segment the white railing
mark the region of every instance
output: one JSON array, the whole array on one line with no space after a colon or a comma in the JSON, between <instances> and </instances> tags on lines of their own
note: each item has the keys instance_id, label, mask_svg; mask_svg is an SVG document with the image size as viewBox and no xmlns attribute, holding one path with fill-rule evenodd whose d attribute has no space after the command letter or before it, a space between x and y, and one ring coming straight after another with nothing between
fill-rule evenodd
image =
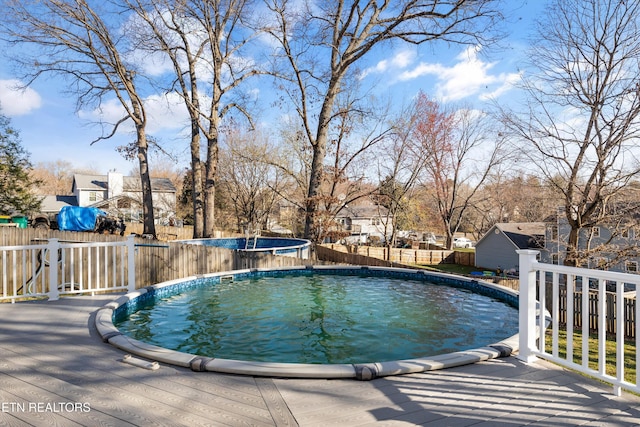
<instances>
[{"instance_id":1,"label":"white railing","mask_svg":"<svg viewBox=\"0 0 640 427\"><path fill-rule=\"evenodd\" d=\"M539 357L598 378L613 385L615 395L619 396L623 388L640 393L639 369L640 365L640 336L638 329L638 320L640 316L640 276L636 275L539 263L536 258L539 252L534 250L519 250L520 261L519 358L528 363ZM607 339L606 322L613 322L615 334L615 366L608 369L615 369L615 375L607 371ZM625 352L625 322L634 321L635 339L635 351ZM625 285L635 289L628 297L635 298L635 311L625 313ZM625 365L625 356L630 360L635 360L635 382L627 380L629 367ZM607 303L608 287L614 292L615 310L608 310ZM560 323L560 302L566 302L566 322ZM566 345L560 345L561 332L566 335ZM545 313L544 308L548 306L550 318L538 313ZM581 339L581 345L573 345L576 338ZM566 301L561 298L561 290L566 292ZM589 324L595 320L596 327L590 329ZM538 312L537 307L543 308ZM576 329L575 324L581 325Z\"/></svg>"},{"instance_id":2,"label":"white railing","mask_svg":"<svg viewBox=\"0 0 640 427\"><path fill-rule=\"evenodd\" d=\"M19 299L39 297L46 297L50 300L57 300L61 294L79 294L88 293L93 294L100 291L135 291L135 252L134 237L130 236L126 241L116 242L69 242L50 239L42 244L36 244L21 246L8 246L0 247L0 301L14 301Z\"/></svg>"}]
</instances>

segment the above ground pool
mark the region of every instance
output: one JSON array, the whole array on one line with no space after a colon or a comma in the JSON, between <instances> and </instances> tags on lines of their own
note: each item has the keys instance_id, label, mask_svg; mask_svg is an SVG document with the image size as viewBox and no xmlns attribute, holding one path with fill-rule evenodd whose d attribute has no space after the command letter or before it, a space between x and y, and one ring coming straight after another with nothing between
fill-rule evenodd
<instances>
[{"instance_id":1,"label":"above ground pool","mask_svg":"<svg viewBox=\"0 0 640 427\"><path fill-rule=\"evenodd\" d=\"M355 377L363 379L399 373L416 372L477 361L509 354L515 347L517 328L517 295L513 291L483 282L450 275L405 269L337 267L319 266L227 272L155 285L125 296L101 310L96 320L98 329L105 340L123 349L153 360L163 361L202 370L260 375L306 377Z\"/></svg>"},{"instance_id":2,"label":"above ground pool","mask_svg":"<svg viewBox=\"0 0 640 427\"><path fill-rule=\"evenodd\" d=\"M309 240L293 238L271 237L243 237L241 238L213 238L185 240L179 241L182 243L194 244L218 247L234 250L253 252L266 252L275 255L295 257L308 260L311 243Z\"/></svg>"}]
</instances>

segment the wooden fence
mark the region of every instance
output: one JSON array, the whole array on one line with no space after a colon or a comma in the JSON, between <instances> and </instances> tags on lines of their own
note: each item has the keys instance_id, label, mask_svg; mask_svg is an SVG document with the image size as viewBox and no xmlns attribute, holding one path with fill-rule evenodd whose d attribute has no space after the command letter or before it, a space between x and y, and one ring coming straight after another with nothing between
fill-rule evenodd
<instances>
[{"instance_id":1,"label":"wooden fence","mask_svg":"<svg viewBox=\"0 0 640 427\"><path fill-rule=\"evenodd\" d=\"M637 332L636 305L637 301L633 298L623 298L624 336L626 340L634 340ZM606 292L605 317L606 332L610 335L616 335L617 331L616 322L617 295L613 292ZM598 311L598 293L594 291L588 293L588 327L591 332L596 332L598 328L598 323L600 314ZM582 291L575 291L573 298L574 328L580 330L582 326ZM566 325L567 319L567 289L562 287L559 291L559 318L558 320L561 325ZM551 295L552 289L551 285L547 283L546 290L547 295ZM551 301L547 301L547 310L551 311Z\"/></svg>"},{"instance_id":2,"label":"wooden fence","mask_svg":"<svg viewBox=\"0 0 640 427\"><path fill-rule=\"evenodd\" d=\"M305 260L292 257L276 256L263 252L252 252L236 251L217 247L169 242L147 242L136 244L136 287L144 287L152 284L184 277L209 273L241 269L260 268L272 268L305 265L310 265L314 263L312 259Z\"/></svg>"},{"instance_id":3,"label":"wooden fence","mask_svg":"<svg viewBox=\"0 0 640 427\"><path fill-rule=\"evenodd\" d=\"M380 260L391 261L391 263L407 265L415 264L424 265L451 264L455 264L471 266L475 266L475 253L458 251L442 250L407 249L391 248L389 257L389 249L385 247L377 247L354 245L327 244L318 247L324 247L340 253L345 254L341 260L339 255L333 255L335 262L356 264L348 260L357 259L348 255L359 255ZM391 264L388 263L379 265L388 266Z\"/></svg>"}]
</instances>

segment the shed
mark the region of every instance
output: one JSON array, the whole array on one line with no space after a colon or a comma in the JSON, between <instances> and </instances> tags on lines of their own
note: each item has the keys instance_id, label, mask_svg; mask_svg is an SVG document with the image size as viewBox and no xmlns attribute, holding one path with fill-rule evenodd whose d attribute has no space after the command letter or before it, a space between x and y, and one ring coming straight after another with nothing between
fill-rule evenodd
<instances>
[{"instance_id":1,"label":"shed","mask_svg":"<svg viewBox=\"0 0 640 427\"><path fill-rule=\"evenodd\" d=\"M476 243L475 260L476 266L485 269L497 270L498 269L519 271L519 256L516 251L522 249L534 249L539 250L544 248L545 224L541 222L534 222L530 223L497 223Z\"/></svg>"}]
</instances>

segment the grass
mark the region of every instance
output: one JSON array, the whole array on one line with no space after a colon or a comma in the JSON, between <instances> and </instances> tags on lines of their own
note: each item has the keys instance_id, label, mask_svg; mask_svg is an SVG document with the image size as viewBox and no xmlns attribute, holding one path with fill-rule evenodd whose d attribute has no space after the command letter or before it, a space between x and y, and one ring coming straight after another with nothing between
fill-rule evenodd
<instances>
[{"instance_id":1,"label":"grass","mask_svg":"<svg viewBox=\"0 0 640 427\"><path fill-rule=\"evenodd\" d=\"M635 357L636 353L636 348L634 343L625 343L624 348L624 379L630 383L635 384L637 372L636 361ZM606 359L605 370L608 375L616 377L616 345L615 341L607 340L605 347ZM589 336L589 366L591 369L598 370L598 365L597 361L598 353L598 344L597 337L593 336ZM582 364L582 335L579 331L574 331L573 338L573 363ZM558 331L558 356L566 360L567 335L565 330ZM551 332L547 331L545 351L551 352L552 340Z\"/></svg>"}]
</instances>

